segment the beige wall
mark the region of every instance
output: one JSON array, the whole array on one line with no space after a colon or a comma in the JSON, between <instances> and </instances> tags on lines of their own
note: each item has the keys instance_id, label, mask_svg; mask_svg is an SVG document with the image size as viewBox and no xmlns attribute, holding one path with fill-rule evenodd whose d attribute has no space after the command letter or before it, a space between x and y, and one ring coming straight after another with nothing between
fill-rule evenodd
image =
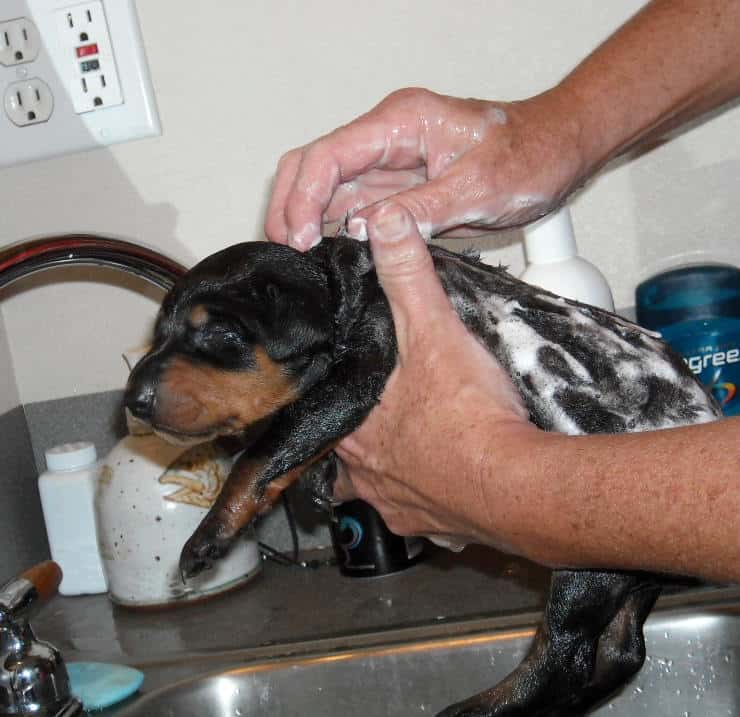
<instances>
[{"instance_id":1,"label":"beige wall","mask_svg":"<svg viewBox=\"0 0 740 717\"><path fill-rule=\"evenodd\" d=\"M268 184L278 156L288 148L304 142L359 114L397 86L419 85L457 95L509 99L527 96L551 85L642 4L639 0L595 3L591 0L446 0L379 0L371 4L331 0L312 2L222 0L218 3L184 3L179 0L139 0L138 7L164 129L163 137L10 169L0 173L2 243L65 231L94 231L148 243L188 263L234 241L259 238ZM632 305L635 284L670 258L694 256L699 252L740 262L740 249L733 233L740 222L740 203L735 200L740 179L740 115L736 109L632 162L606 171L574 200L574 219L582 253L601 267L613 285L617 306ZM17 292L2 305L13 354L19 391L26 402L121 386L124 376L119 352L142 339L157 305L126 289L73 281ZM522 269L521 247L510 236L493 242L489 258Z\"/></svg>"},{"instance_id":2,"label":"beige wall","mask_svg":"<svg viewBox=\"0 0 740 717\"><path fill-rule=\"evenodd\" d=\"M14 408L19 404L19 395L17 390L15 374L8 342L7 332L4 323L2 314L0 311L0 415L1 415Z\"/></svg>"}]
</instances>

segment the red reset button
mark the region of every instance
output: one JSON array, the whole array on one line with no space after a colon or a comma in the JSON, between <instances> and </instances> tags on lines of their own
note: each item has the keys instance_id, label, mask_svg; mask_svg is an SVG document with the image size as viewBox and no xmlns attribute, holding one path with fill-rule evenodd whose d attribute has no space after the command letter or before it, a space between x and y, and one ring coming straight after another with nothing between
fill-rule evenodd
<instances>
[{"instance_id":1,"label":"red reset button","mask_svg":"<svg viewBox=\"0 0 740 717\"><path fill-rule=\"evenodd\" d=\"M78 59L86 56L98 54L98 45L95 43L87 45L76 47L76 52Z\"/></svg>"}]
</instances>

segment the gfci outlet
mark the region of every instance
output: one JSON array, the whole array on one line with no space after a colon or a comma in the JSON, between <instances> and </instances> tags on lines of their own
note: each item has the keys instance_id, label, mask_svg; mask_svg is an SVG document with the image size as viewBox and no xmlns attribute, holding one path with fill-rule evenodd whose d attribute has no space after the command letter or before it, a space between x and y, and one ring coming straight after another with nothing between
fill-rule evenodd
<instances>
[{"instance_id":1,"label":"gfci outlet","mask_svg":"<svg viewBox=\"0 0 740 717\"><path fill-rule=\"evenodd\" d=\"M121 104L123 100L104 10L102 0L95 0L83 4L57 11L57 23L61 44L68 49L67 84L76 112L81 113Z\"/></svg>"},{"instance_id":2,"label":"gfci outlet","mask_svg":"<svg viewBox=\"0 0 740 717\"><path fill-rule=\"evenodd\" d=\"M75 3L68 0L0 0L0 86L4 112L0 112L0 167L160 134L160 126L134 0L89 0Z\"/></svg>"}]
</instances>

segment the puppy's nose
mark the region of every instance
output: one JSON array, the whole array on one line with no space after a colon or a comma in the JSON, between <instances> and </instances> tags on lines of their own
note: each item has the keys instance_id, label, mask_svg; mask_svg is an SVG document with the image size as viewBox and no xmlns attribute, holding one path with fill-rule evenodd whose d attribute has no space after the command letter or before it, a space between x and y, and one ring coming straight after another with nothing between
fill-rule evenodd
<instances>
[{"instance_id":1,"label":"puppy's nose","mask_svg":"<svg viewBox=\"0 0 740 717\"><path fill-rule=\"evenodd\" d=\"M145 421L151 421L154 402L154 388L150 383L139 383L129 384L124 397L124 405L135 418Z\"/></svg>"}]
</instances>

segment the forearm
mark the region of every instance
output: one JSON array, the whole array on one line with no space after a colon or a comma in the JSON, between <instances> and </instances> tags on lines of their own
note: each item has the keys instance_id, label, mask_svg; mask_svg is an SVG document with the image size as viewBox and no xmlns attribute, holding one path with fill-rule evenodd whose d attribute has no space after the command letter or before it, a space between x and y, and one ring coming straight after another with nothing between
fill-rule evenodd
<instances>
[{"instance_id":1,"label":"forearm","mask_svg":"<svg viewBox=\"0 0 740 717\"><path fill-rule=\"evenodd\" d=\"M557 434L527 433L523 445L498 454L496 464L504 461L506 481L491 475L485 482L486 502L496 508L490 519L505 527L504 540L523 549L524 554L535 560L561 566L641 569L693 575L720 581L740 581L740 419L727 419L711 424L649 433L569 437Z\"/></svg>"},{"instance_id":2,"label":"forearm","mask_svg":"<svg viewBox=\"0 0 740 717\"><path fill-rule=\"evenodd\" d=\"M610 159L649 138L656 137L709 110L725 103L740 94L740 0L653 0L588 57L559 85L552 91L564 112L576 117L579 128L579 143L584 162L583 179Z\"/></svg>"}]
</instances>

